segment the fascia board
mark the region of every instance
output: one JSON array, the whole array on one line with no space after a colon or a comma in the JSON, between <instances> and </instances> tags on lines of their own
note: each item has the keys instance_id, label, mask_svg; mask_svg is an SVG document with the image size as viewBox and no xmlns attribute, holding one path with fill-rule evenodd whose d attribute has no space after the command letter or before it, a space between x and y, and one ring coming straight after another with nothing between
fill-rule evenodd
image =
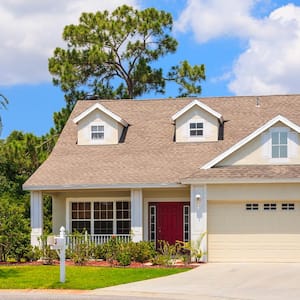
<instances>
[{"instance_id":1,"label":"fascia board","mask_svg":"<svg viewBox=\"0 0 300 300\"><path fill-rule=\"evenodd\" d=\"M300 183L300 178L270 178L271 179L265 178L231 178L227 179L225 178L221 178L203 179L192 178L188 179L185 179L180 182L184 185L197 184L243 184L245 183L250 184L255 184L274 183Z\"/></svg>"},{"instance_id":2,"label":"fascia board","mask_svg":"<svg viewBox=\"0 0 300 300\"><path fill-rule=\"evenodd\" d=\"M119 123L120 123L125 127L129 126L128 125L128 123L123 119L111 111L106 108L102 105L98 103L95 104L83 112L78 116L73 119L73 122L77 124L79 122L84 118L94 111L94 110L98 109Z\"/></svg>"},{"instance_id":3,"label":"fascia board","mask_svg":"<svg viewBox=\"0 0 300 300\"><path fill-rule=\"evenodd\" d=\"M197 100L194 100L172 116L172 120L174 121L184 114L186 112L196 105L204 110L214 116L221 121L223 120L222 115L215 111L205 104Z\"/></svg>"},{"instance_id":4,"label":"fascia board","mask_svg":"<svg viewBox=\"0 0 300 300\"><path fill-rule=\"evenodd\" d=\"M278 122L281 122L292 129L298 133L300 133L300 127L286 118L280 115L278 115L259 128L249 135L218 156L200 168L203 169L208 169L214 166L233 153L238 150L243 146L251 141L259 135L265 131Z\"/></svg>"},{"instance_id":5,"label":"fascia board","mask_svg":"<svg viewBox=\"0 0 300 300\"><path fill-rule=\"evenodd\" d=\"M25 190L32 191L44 190L45 191L52 191L73 190L82 190L87 189L85 190L98 189L120 189L149 188L174 188L183 187L185 186L180 183L140 183L142 184L136 183L128 184L124 183L124 184L80 184L71 185L73 184L67 185L49 185L31 186L23 185L23 189Z\"/></svg>"}]
</instances>

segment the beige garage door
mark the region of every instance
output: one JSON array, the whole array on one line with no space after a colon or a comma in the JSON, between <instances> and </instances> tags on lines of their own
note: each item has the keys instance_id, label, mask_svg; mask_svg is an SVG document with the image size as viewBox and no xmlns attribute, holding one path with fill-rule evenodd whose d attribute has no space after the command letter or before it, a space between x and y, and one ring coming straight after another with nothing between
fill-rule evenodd
<instances>
[{"instance_id":1,"label":"beige garage door","mask_svg":"<svg viewBox=\"0 0 300 300\"><path fill-rule=\"evenodd\" d=\"M208 260L211 262L300 262L300 202L295 202L284 203L280 202L218 202L210 201L208 207Z\"/></svg>"}]
</instances>

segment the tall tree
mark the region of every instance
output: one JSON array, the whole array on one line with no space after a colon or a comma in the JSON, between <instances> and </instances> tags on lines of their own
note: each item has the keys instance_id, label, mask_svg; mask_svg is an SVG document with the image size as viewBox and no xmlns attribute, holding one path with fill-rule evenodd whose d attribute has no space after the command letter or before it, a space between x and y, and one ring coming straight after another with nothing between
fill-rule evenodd
<instances>
[{"instance_id":1,"label":"tall tree","mask_svg":"<svg viewBox=\"0 0 300 300\"><path fill-rule=\"evenodd\" d=\"M175 66L164 75L163 69L153 64L166 55L176 51L178 43L170 34L173 22L171 14L163 11L159 11L153 8L148 8L144 10L137 10L131 7L124 5L111 12L106 11L93 13L82 13L78 25L69 25L64 28L63 38L67 43L67 49L56 48L53 56L49 60L49 70L53 77L54 84L59 85L66 94L66 101L72 106L78 97L78 92L84 95L91 94L98 94L103 98L134 98L149 92L164 93L167 80L175 82L179 85L179 96L185 96L202 93L200 82L205 79L205 70L204 65L191 66L186 60Z\"/></svg>"},{"instance_id":2,"label":"tall tree","mask_svg":"<svg viewBox=\"0 0 300 300\"><path fill-rule=\"evenodd\" d=\"M2 94L0 94L0 107L2 108L6 108L6 106L8 103L8 99ZM2 120L0 115L0 134L1 134L3 127L3 125Z\"/></svg>"}]
</instances>

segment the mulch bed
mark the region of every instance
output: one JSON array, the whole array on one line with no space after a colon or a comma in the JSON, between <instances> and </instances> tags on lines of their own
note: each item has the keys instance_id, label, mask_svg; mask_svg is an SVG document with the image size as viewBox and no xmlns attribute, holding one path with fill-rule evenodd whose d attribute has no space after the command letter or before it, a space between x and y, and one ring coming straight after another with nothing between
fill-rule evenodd
<instances>
[{"instance_id":1,"label":"mulch bed","mask_svg":"<svg viewBox=\"0 0 300 300\"><path fill-rule=\"evenodd\" d=\"M89 260L82 266L104 267L123 267L118 264L118 262L113 262L115 263L111 264L109 262L102 260ZM27 266L42 265L46 264L43 261L39 260L40 261L26 262L22 262L18 263L14 262L0 262L0 266L17 266L15 265L23 266ZM149 263L131 262L130 266L126 266L126 268L160 268L165 266L156 265L152 265L151 263ZM168 267L177 268L194 268L200 265L197 263L186 264L178 262ZM79 265L74 263L74 262L70 260L66 260L66 266L70 266ZM60 261L55 260L52 265L59 265Z\"/></svg>"}]
</instances>

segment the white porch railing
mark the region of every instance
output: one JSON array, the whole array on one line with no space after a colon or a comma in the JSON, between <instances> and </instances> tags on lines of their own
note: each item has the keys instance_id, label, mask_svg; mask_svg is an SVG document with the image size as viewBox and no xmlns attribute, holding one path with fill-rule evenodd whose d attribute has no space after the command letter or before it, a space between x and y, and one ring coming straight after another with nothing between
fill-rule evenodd
<instances>
[{"instance_id":1,"label":"white porch railing","mask_svg":"<svg viewBox=\"0 0 300 300\"><path fill-rule=\"evenodd\" d=\"M120 241L128 242L132 239L130 234L117 235L113 235L107 234L108 235L98 234L92 234L84 233L86 234L78 235L66 235L66 241L67 247L72 249L76 244L82 243L86 243L98 245L99 244L103 244L114 238Z\"/></svg>"}]
</instances>

